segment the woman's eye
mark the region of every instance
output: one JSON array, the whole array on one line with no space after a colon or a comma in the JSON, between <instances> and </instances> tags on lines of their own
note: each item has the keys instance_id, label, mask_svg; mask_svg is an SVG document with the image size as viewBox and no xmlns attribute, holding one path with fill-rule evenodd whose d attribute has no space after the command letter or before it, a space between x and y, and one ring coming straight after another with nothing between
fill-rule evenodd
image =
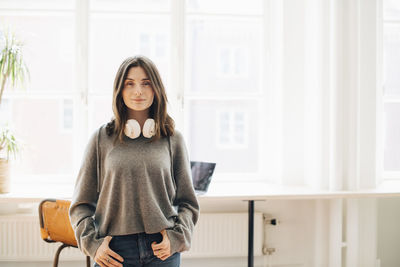
<instances>
[{"instance_id":1,"label":"woman's eye","mask_svg":"<svg viewBox=\"0 0 400 267\"><path fill-rule=\"evenodd\" d=\"M132 82L127 82L125 85L130 87L134 86L134 83ZM142 86L151 86L151 83L143 83Z\"/></svg>"}]
</instances>

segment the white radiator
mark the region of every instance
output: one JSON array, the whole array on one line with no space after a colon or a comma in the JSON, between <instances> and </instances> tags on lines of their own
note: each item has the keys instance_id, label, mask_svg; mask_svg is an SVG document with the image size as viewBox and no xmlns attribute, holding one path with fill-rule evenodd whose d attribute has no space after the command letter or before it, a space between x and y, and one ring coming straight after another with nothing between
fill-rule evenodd
<instances>
[{"instance_id":1,"label":"white radiator","mask_svg":"<svg viewBox=\"0 0 400 267\"><path fill-rule=\"evenodd\" d=\"M211 257L247 256L248 247L248 217L247 213L201 213L200 218L195 230L190 251L182 254L182 258ZM51 261L61 243L48 243L42 240L40 236L39 218L34 215L0 215L0 261ZM254 255L258 256L262 255L263 232L263 218L262 213L255 213L254 218ZM85 256L76 248L64 248L60 255L60 261L71 260L84 260Z\"/></svg>"},{"instance_id":2,"label":"white radiator","mask_svg":"<svg viewBox=\"0 0 400 267\"><path fill-rule=\"evenodd\" d=\"M182 256L193 257L219 257L242 256L247 256L248 250L248 213L201 213L199 221L195 229L192 242L192 246L189 252L181 254ZM262 256L262 246L264 233L263 222L263 213L254 213L254 256Z\"/></svg>"}]
</instances>

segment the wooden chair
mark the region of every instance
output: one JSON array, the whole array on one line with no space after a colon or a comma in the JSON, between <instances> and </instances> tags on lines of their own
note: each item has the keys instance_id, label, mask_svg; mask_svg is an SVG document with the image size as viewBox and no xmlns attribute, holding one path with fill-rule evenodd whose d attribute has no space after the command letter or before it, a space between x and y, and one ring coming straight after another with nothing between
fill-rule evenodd
<instances>
[{"instance_id":1,"label":"wooden chair","mask_svg":"<svg viewBox=\"0 0 400 267\"><path fill-rule=\"evenodd\" d=\"M59 256L63 248L68 247L73 247L78 248L76 239L70 222L69 215L69 209L71 202L67 200L49 199L45 199L40 202L39 207L39 215L41 236L43 240L50 243L57 242L62 242L61 246L57 249L53 263L53 267L57 267L59 260ZM90 256L86 256L86 266L90 267Z\"/></svg>"}]
</instances>

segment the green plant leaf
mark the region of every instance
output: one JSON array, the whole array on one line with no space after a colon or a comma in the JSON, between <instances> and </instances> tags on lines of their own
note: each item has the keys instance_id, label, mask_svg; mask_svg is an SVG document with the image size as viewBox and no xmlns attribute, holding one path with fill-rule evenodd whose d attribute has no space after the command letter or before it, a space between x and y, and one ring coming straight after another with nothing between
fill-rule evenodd
<instances>
[{"instance_id":1,"label":"green plant leaf","mask_svg":"<svg viewBox=\"0 0 400 267\"><path fill-rule=\"evenodd\" d=\"M0 51L0 100L1 102L3 90L8 84L11 88L15 88L19 86L25 89L25 83L27 79L29 79L30 74L28 68L23 59L22 52L22 43L16 38L15 33L10 31L8 29L4 31L5 45L2 51Z\"/></svg>"}]
</instances>

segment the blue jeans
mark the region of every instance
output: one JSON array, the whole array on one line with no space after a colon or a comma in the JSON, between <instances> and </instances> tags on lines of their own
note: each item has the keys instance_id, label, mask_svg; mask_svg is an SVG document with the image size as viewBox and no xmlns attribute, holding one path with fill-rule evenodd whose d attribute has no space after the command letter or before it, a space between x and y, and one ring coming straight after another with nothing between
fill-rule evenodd
<instances>
[{"instance_id":1,"label":"blue jeans","mask_svg":"<svg viewBox=\"0 0 400 267\"><path fill-rule=\"evenodd\" d=\"M113 236L109 244L110 249L114 251L118 254L124 259L123 264L124 267L154 267L158 266L167 267L180 267L180 252L175 253L163 261L154 255L151 245L152 242L160 243L162 240L162 234L160 233L149 234L142 232L144 233L133 234L127 235ZM94 263L93 267L101 267L96 263Z\"/></svg>"}]
</instances>

